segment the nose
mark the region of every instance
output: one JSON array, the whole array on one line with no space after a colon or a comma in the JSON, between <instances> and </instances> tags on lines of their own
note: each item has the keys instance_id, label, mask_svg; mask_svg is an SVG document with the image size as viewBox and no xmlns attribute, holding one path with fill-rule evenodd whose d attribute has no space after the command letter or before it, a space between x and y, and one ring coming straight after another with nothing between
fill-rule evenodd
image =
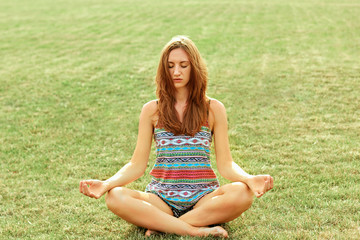
<instances>
[{"instance_id":1,"label":"nose","mask_svg":"<svg viewBox=\"0 0 360 240\"><path fill-rule=\"evenodd\" d=\"M175 66L174 69L174 75L176 76L180 75L180 71L179 66Z\"/></svg>"}]
</instances>

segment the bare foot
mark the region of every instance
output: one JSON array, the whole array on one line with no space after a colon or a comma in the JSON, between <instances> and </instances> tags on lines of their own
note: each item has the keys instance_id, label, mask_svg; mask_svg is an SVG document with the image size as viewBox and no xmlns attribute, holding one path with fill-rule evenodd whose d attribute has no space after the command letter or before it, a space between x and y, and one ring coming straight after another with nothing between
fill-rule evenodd
<instances>
[{"instance_id":1,"label":"bare foot","mask_svg":"<svg viewBox=\"0 0 360 240\"><path fill-rule=\"evenodd\" d=\"M217 227L206 228L204 227L199 228L200 236L210 236L208 235L214 236L228 238L228 234L226 230L223 228L219 226L215 226Z\"/></svg>"},{"instance_id":2,"label":"bare foot","mask_svg":"<svg viewBox=\"0 0 360 240\"><path fill-rule=\"evenodd\" d=\"M153 230L148 229L145 234L146 237L150 237L152 235L159 234L160 232Z\"/></svg>"}]
</instances>

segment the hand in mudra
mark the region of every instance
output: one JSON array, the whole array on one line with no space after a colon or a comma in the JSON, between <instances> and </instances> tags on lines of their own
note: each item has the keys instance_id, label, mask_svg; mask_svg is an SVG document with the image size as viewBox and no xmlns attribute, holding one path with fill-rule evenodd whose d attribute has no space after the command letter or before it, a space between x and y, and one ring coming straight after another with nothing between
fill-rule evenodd
<instances>
[{"instance_id":1,"label":"hand in mudra","mask_svg":"<svg viewBox=\"0 0 360 240\"><path fill-rule=\"evenodd\" d=\"M106 184L105 185L104 181L96 180L83 180L85 181L81 181L80 184L79 188L80 192L87 196L98 199L99 198L107 191Z\"/></svg>"},{"instance_id":2,"label":"hand in mudra","mask_svg":"<svg viewBox=\"0 0 360 240\"><path fill-rule=\"evenodd\" d=\"M254 193L257 198L261 197L265 193L273 188L273 177L272 177L269 175L254 175L256 176L252 176L246 180L246 182L249 187Z\"/></svg>"}]
</instances>

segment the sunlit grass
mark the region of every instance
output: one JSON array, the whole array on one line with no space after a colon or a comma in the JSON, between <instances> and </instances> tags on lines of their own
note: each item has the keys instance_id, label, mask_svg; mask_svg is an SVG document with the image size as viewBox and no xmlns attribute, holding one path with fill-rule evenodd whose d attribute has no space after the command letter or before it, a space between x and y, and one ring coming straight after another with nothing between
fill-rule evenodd
<instances>
[{"instance_id":1,"label":"sunlit grass","mask_svg":"<svg viewBox=\"0 0 360 240\"><path fill-rule=\"evenodd\" d=\"M0 220L0 238L43 239L141 239L145 231L125 222L107 210L103 199L95 200L81 195L78 190L78 181L89 178L107 179L129 160L136 143L138 118L142 105L155 97L154 76L162 47L173 35L186 34L194 40L207 62L210 76L208 95L222 101L227 108L232 157L251 174L268 173L275 177L275 189L255 201L251 209L238 219L225 225L232 239L356 239L360 234L360 182L360 96L360 25L359 2L350 0L342 1L186 1L174 4L170 1L25 1L0 1L0 4ZM148 174L128 186L142 191L150 179ZM189 239L172 235L160 235L159 239ZM147 173L151 168L155 157L152 152ZM220 178L222 184L228 181Z\"/></svg>"}]
</instances>

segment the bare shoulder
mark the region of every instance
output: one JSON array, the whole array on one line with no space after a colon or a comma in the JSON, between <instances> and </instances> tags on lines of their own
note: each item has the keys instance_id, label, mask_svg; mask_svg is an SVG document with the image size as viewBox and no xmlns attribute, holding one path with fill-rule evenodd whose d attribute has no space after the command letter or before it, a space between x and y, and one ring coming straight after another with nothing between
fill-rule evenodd
<instances>
[{"instance_id":1,"label":"bare shoulder","mask_svg":"<svg viewBox=\"0 0 360 240\"><path fill-rule=\"evenodd\" d=\"M151 100L143 105L140 118L145 118L152 121L153 126L157 121L158 117L156 113L157 113L157 100Z\"/></svg>"},{"instance_id":2,"label":"bare shoulder","mask_svg":"<svg viewBox=\"0 0 360 240\"><path fill-rule=\"evenodd\" d=\"M223 103L216 99L212 98L210 98L211 102L210 103L210 111L212 111L216 114L221 112L226 111L224 106Z\"/></svg>"},{"instance_id":3,"label":"bare shoulder","mask_svg":"<svg viewBox=\"0 0 360 240\"><path fill-rule=\"evenodd\" d=\"M157 100L152 100L148 102L143 105L142 111L149 114L154 114L157 110Z\"/></svg>"},{"instance_id":4,"label":"bare shoulder","mask_svg":"<svg viewBox=\"0 0 360 240\"><path fill-rule=\"evenodd\" d=\"M212 98L208 98L212 101L210 101L209 122L210 128L213 130L216 123L224 119L226 120L226 111L225 107L222 102L219 101L219 100Z\"/></svg>"}]
</instances>

